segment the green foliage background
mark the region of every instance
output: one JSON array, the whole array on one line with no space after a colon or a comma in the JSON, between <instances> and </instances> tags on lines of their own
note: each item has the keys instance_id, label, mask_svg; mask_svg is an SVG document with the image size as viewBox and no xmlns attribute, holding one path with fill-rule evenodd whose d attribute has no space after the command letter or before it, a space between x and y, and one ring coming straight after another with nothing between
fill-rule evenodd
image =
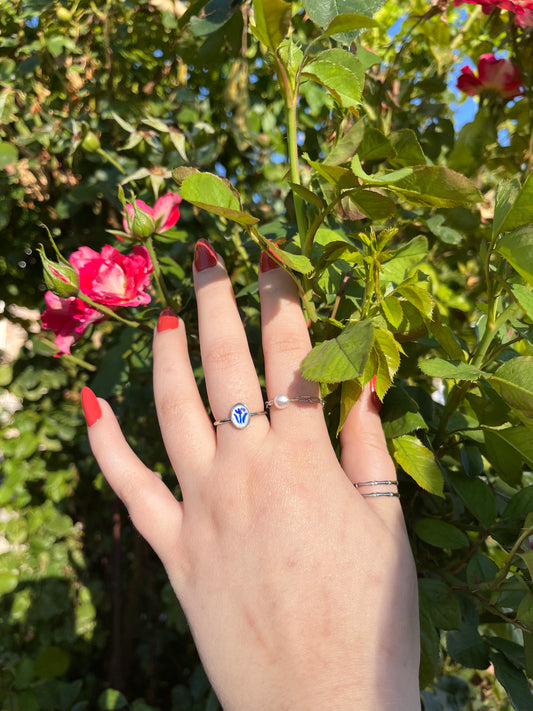
<instances>
[{"instance_id":1,"label":"green foliage background","mask_svg":"<svg viewBox=\"0 0 533 711\"><path fill-rule=\"evenodd\" d=\"M533 671L533 553L527 542L533 531L533 216L532 141L533 31L516 29L508 12L484 16L477 6L448 7L450 3L308 0L302 4L271 0L250 2L147 0L78 1L0 0L0 297L6 319L24 329L24 345L15 356L5 353L1 364L0 587L0 702L2 710L215 709L219 707L200 666L184 618L158 561L135 531L93 462L80 412L79 391L85 383L110 400L133 446L150 466L175 483L159 438L152 401L150 336L107 320L60 359L48 332L40 332L29 310L43 309L44 283L36 250L49 228L65 256L84 244L98 250L122 224L118 185L149 203L178 183L184 200L177 228L155 243L164 276L191 336L191 354L202 388L191 277L192 248L197 238L209 237L225 258L261 374L256 264L267 242L298 281L316 347L303 365L306 376L321 382L333 436L363 384L377 372L385 431L398 468L404 507L420 578L422 645L421 682L425 710L530 709ZM511 55L525 79L525 94L512 103L484 94L467 125L456 127L453 81L459 66L488 52ZM128 317L153 325L163 303L156 291L147 309L128 309Z\"/></svg>"}]
</instances>

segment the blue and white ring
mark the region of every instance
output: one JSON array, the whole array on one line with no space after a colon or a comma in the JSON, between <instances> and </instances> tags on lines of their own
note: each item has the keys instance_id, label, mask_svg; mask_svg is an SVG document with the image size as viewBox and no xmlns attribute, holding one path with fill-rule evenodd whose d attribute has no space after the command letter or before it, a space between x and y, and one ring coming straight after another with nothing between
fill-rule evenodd
<instances>
[{"instance_id":1,"label":"blue and white ring","mask_svg":"<svg viewBox=\"0 0 533 711\"><path fill-rule=\"evenodd\" d=\"M250 412L249 408L244 403L236 403L231 409L229 418L217 420L213 423L216 426L225 423L231 423L236 429L243 429L248 426L252 417L259 415L263 415L268 414L266 410L255 412Z\"/></svg>"}]
</instances>

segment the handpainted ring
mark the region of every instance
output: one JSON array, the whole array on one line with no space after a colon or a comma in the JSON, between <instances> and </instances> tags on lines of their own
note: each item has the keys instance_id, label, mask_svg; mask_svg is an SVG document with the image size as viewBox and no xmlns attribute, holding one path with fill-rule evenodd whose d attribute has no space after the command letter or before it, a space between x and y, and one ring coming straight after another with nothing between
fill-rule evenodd
<instances>
[{"instance_id":1,"label":"handpainted ring","mask_svg":"<svg viewBox=\"0 0 533 711\"><path fill-rule=\"evenodd\" d=\"M234 405L231 409L229 417L224 419L214 421L214 426L230 422L236 429L243 429L248 426L252 417L254 416L267 414L266 410L255 412L250 412L249 408L244 404L239 402Z\"/></svg>"},{"instance_id":2,"label":"handpainted ring","mask_svg":"<svg viewBox=\"0 0 533 711\"><path fill-rule=\"evenodd\" d=\"M291 398L283 394L281 394L276 396L273 400L269 400L265 402L265 407L269 408L273 407L277 409L285 409L292 402L298 402L314 404L318 404L324 407L325 400L319 397L303 396Z\"/></svg>"}]
</instances>

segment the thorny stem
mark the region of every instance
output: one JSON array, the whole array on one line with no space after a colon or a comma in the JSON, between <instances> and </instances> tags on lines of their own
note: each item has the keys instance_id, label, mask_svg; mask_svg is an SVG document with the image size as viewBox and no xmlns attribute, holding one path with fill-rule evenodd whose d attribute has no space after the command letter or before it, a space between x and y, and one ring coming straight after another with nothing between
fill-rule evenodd
<instances>
[{"instance_id":1,"label":"thorny stem","mask_svg":"<svg viewBox=\"0 0 533 711\"><path fill-rule=\"evenodd\" d=\"M111 309L94 301L80 291L78 294L78 298L102 313L124 324L134 328L139 328L148 333L152 334L152 329L145 324L130 320L123 317L118 314Z\"/></svg>"},{"instance_id":2,"label":"thorny stem","mask_svg":"<svg viewBox=\"0 0 533 711\"><path fill-rule=\"evenodd\" d=\"M155 281L162 300L165 306L171 306L173 303L172 299L167 289L160 267L153 243L152 237L148 237L145 243L153 265Z\"/></svg>"}]
</instances>

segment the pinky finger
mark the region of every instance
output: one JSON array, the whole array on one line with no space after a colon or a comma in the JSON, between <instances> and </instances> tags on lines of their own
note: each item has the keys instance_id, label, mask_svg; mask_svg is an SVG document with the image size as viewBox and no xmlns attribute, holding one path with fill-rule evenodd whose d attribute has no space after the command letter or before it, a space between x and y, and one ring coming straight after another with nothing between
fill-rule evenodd
<instances>
[{"instance_id":1,"label":"pinky finger","mask_svg":"<svg viewBox=\"0 0 533 711\"><path fill-rule=\"evenodd\" d=\"M88 432L91 448L104 476L119 498L123 501L136 528L152 547L165 565L170 564L175 551L182 518L182 507L160 478L143 464L127 443L114 414L106 401L96 397L90 389L86 387L82 389L82 405L88 428Z\"/></svg>"}]
</instances>

